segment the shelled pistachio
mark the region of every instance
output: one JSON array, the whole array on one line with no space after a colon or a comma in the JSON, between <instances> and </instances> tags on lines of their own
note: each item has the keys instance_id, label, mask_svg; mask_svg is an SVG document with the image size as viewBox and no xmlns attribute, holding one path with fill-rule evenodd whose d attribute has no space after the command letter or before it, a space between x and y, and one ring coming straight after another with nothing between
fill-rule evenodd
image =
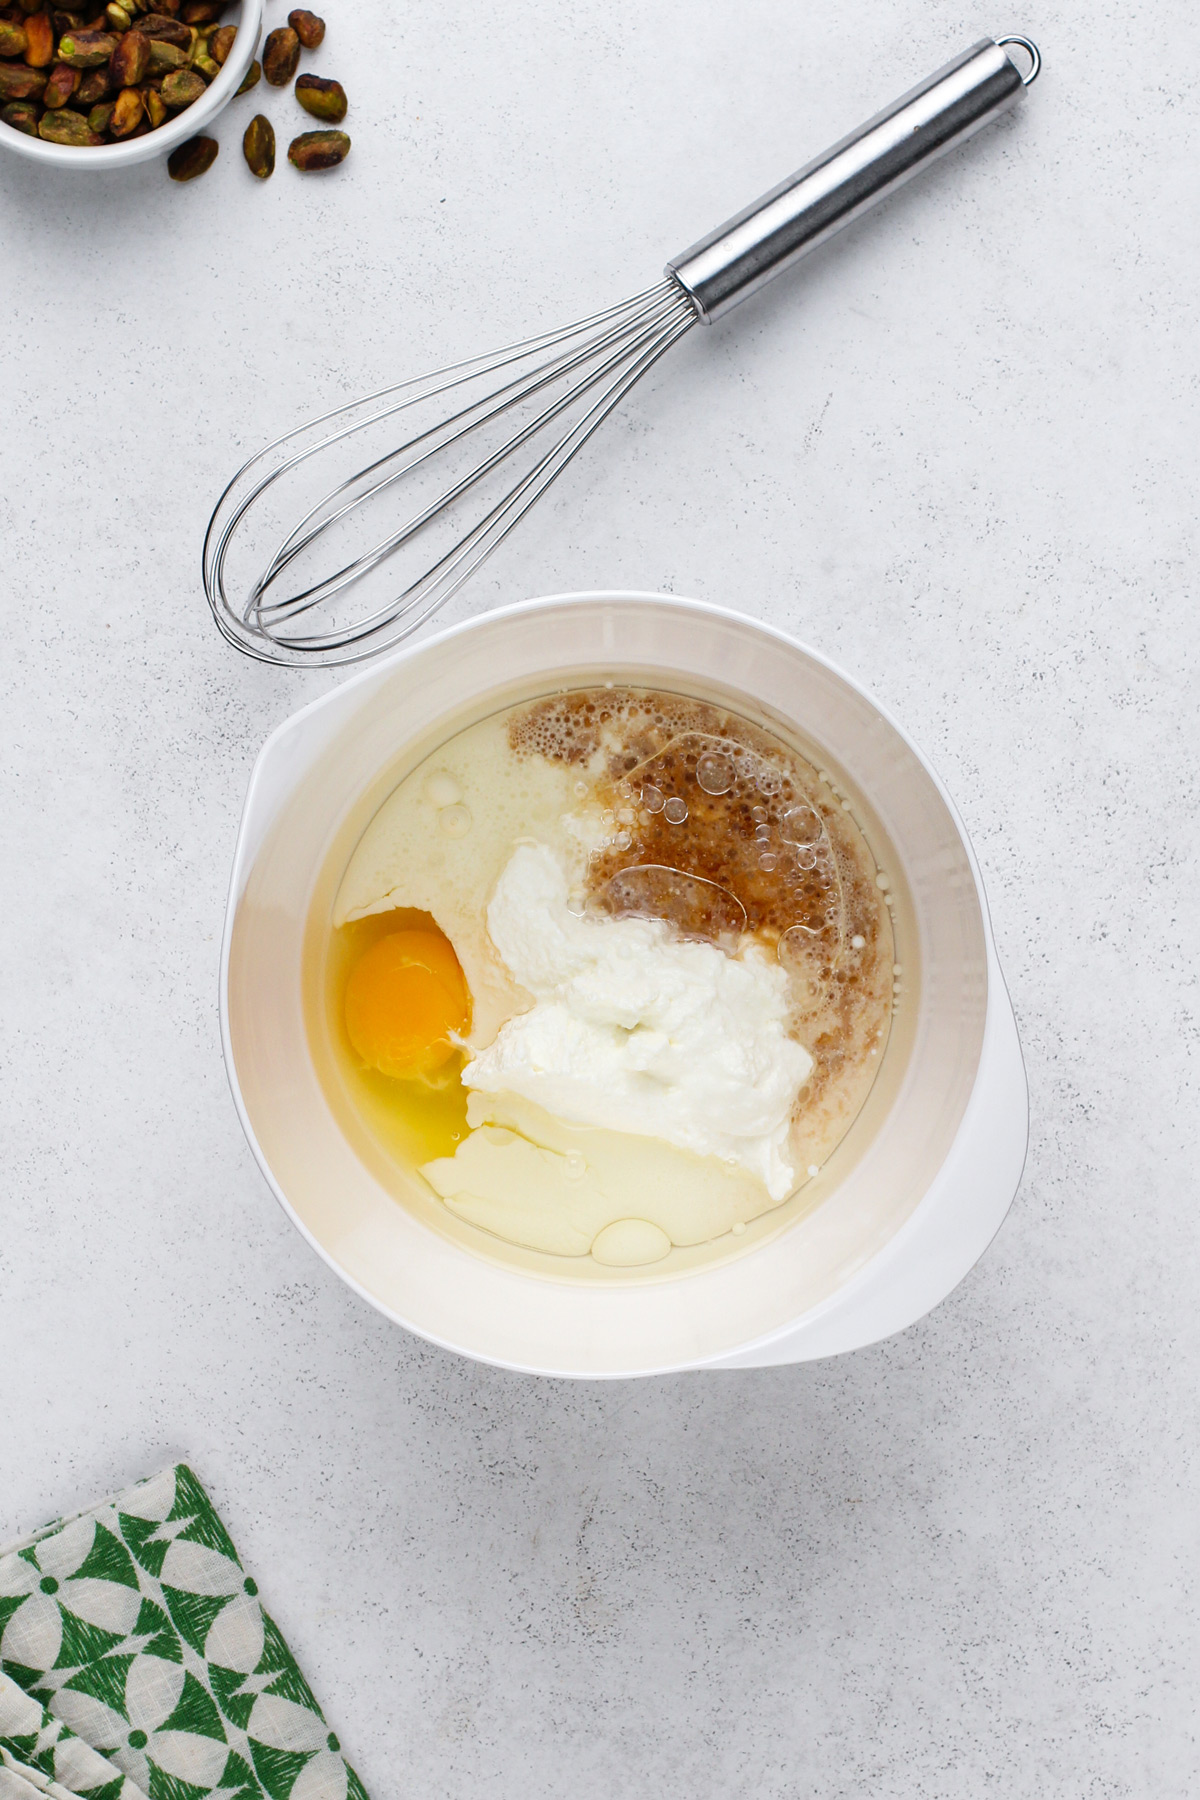
<instances>
[{"instance_id":1,"label":"shelled pistachio","mask_svg":"<svg viewBox=\"0 0 1200 1800\"><path fill-rule=\"evenodd\" d=\"M179 182L188 182L206 173L216 159L220 147L215 140L206 136L196 136L177 147L168 158L168 172L172 180Z\"/></svg>"},{"instance_id":2,"label":"shelled pistachio","mask_svg":"<svg viewBox=\"0 0 1200 1800\"><path fill-rule=\"evenodd\" d=\"M274 130L269 120L259 113L249 124L243 138L243 151L245 160L252 173L261 180L267 180L274 172L276 156L276 142Z\"/></svg>"},{"instance_id":3,"label":"shelled pistachio","mask_svg":"<svg viewBox=\"0 0 1200 1800\"><path fill-rule=\"evenodd\" d=\"M340 124L346 117L348 106L345 90L339 82L307 74L298 77L294 89L296 99L305 111L323 122L334 125Z\"/></svg>"},{"instance_id":4,"label":"shelled pistachio","mask_svg":"<svg viewBox=\"0 0 1200 1800\"><path fill-rule=\"evenodd\" d=\"M300 172L318 172L337 166L346 159L351 147L351 139L344 132L333 130L321 130L302 133L289 144L288 159Z\"/></svg>"},{"instance_id":5,"label":"shelled pistachio","mask_svg":"<svg viewBox=\"0 0 1200 1800\"><path fill-rule=\"evenodd\" d=\"M310 11L299 9L288 13L288 25L296 34L305 50L312 51L319 48L325 36L326 27L323 19Z\"/></svg>"},{"instance_id":6,"label":"shelled pistachio","mask_svg":"<svg viewBox=\"0 0 1200 1800\"><path fill-rule=\"evenodd\" d=\"M291 26L278 28L269 33L263 46L262 63L264 77L270 85L281 87L289 84L296 72L300 53L300 39Z\"/></svg>"}]
</instances>

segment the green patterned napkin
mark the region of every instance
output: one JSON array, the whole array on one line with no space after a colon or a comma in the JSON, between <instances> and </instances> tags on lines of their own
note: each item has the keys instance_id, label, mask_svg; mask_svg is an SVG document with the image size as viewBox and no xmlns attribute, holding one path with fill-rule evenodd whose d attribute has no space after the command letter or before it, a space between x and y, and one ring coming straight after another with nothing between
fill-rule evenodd
<instances>
[{"instance_id":1,"label":"green patterned napkin","mask_svg":"<svg viewBox=\"0 0 1200 1800\"><path fill-rule=\"evenodd\" d=\"M97 1751L81 1739L8 1676L0 1673L0 1757L6 1769L16 1765L29 1781L34 1772L58 1789L97 1800L147 1800L135 1783Z\"/></svg>"},{"instance_id":2,"label":"green patterned napkin","mask_svg":"<svg viewBox=\"0 0 1200 1800\"><path fill-rule=\"evenodd\" d=\"M7 1782L45 1783L92 1800L368 1800L278 1629L263 1609L218 1515L191 1469L179 1464L86 1514L48 1526L0 1557L0 1800Z\"/></svg>"}]
</instances>

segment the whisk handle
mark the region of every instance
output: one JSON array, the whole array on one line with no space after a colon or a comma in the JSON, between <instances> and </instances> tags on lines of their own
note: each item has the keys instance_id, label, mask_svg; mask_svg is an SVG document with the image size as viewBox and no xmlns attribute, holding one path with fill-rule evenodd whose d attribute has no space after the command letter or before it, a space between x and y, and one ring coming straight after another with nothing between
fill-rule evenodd
<instances>
[{"instance_id":1,"label":"whisk handle","mask_svg":"<svg viewBox=\"0 0 1200 1800\"><path fill-rule=\"evenodd\" d=\"M1013 35L984 39L669 263L666 270L691 294L702 322L711 323L1012 105L1040 70L1040 54L1028 38ZM1024 74L1007 50L1018 45L1030 60Z\"/></svg>"}]
</instances>

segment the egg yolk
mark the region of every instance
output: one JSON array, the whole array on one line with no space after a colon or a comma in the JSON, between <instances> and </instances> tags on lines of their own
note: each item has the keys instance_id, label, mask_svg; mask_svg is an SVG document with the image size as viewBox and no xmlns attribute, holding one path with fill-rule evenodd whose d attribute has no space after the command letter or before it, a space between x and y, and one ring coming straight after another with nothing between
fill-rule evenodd
<instances>
[{"instance_id":1,"label":"egg yolk","mask_svg":"<svg viewBox=\"0 0 1200 1800\"><path fill-rule=\"evenodd\" d=\"M392 1078L410 1078L429 1074L446 1062L456 1049L450 1033L461 1034L469 1023L470 997L458 959L447 937L433 929L402 929L381 938L369 948L351 970L345 992L345 1024L352 1046L364 1062Z\"/></svg>"}]
</instances>

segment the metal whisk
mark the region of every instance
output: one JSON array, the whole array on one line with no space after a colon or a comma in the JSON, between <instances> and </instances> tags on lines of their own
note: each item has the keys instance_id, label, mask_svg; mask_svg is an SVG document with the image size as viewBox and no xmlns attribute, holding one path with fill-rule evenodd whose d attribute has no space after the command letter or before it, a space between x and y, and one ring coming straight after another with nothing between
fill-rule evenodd
<instances>
[{"instance_id":1,"label":"metal whisk","mask_svg":"<svg viewBox=\"0 0 1200 1800\"><path fill-rule=\"evenodd\" d=\"M217 624L229 641L252 657L275 664L335 664L363 659L409 635L461 587L555 480L634 384L694 325L710 323L1011 105L1037 75L1041 57L1030 39L1013 35L985 39L667 265L663 280L630 299L570 325L411 380L325 414L278 439L245 464L218 500L203 544L204 587ZM1008 52L1024 52L1024 70ZM393 422L404 415L400 443Z\"/></svg>"}]
</instances>

